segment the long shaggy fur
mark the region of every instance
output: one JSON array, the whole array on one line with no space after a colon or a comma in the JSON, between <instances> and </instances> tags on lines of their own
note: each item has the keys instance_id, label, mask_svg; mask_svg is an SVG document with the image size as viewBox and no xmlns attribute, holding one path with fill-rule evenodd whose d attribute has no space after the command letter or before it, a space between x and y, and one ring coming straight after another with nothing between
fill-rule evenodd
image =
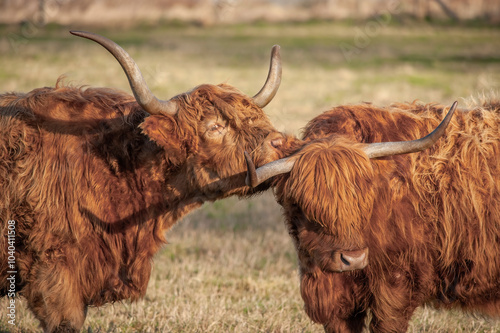
<instances>
[{"instance_id":1,"label":"long shaggy fur","mask_svg":"<svg viewBox=\"0 0 500 333\"><path fill-rule=\"evenodd\" d=\"M275 131L264 113L247 97L228 85L213 86L205 85L177 97L179 101L179 114L147 116L131 96L110 89L78 88L59 85L54 88L36 89L26 94L8 93L0 95L0 215L2 235L7 235L7 220L16 220L16 291L27 299L28 304L46 331L79 331L84 321L87 307L127 299L135 300L145 293L151 269L151 259L165 241L164 234L178 219L207 200L213 200L234 194L242 196L253 194L244 184L245 166L242 155L243 150L253 151L260 141ZM0 240L0 296L7 295L7 238L2 236ZM265 158L255 157L259 164L266 162Z\"/></svg>"},{"instance_id":2,"label":"long shaggy fur","mask_svg":"<svg viewBox=\"0 0 500 333\"><path fill-rule=\"evenodd\" d=\"M361 149L359 143L411 140L424 136L437 126L444 116L442 105L395 104L387 108L378 108L369 104L337 107L313 119L304 130L305 144L291 173L278 178L274 183L277 199L284 208L287 226L296 246L300 264L301 292L308 315L315 321L322 324L327 332L361 332L368 309L372 315L370 327L373 332L404 332L416 307L428 303L447 308L455 307L500 316L500 167L498 161L500 150L500 102L493 100L469 110L458 110L444 137L428 150L419 153L369 160ZM334 251L365 248L369 248L369 264L364 270L340 273L329 270Z\"/></svg>"}]
</instances>

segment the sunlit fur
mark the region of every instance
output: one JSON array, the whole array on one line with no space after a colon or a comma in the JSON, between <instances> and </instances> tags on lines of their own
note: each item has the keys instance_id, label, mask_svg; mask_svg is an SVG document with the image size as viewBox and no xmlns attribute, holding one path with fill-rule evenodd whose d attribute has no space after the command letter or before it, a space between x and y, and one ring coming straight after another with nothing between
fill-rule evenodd
<instances>
[{"instance_id":1,"label":"sunlit fur","mask_svg":"<svg viewBox=\"0 0 500 333\"><path fill-rule=\"evenodd\" d=\"M369 328L375 332L405 332L416 307L428 303L447 308L455 307L500 316L500 162L500 101L490 101L471 109L457 111L444 137L428 150L418 153L369 160L361 149L359 142L377 142L411 140L424 136L437 126L444 116L442 105L396 104L386 108L379 108L369 104L337 107L313 119L304 130L305 145L291 173L277 178L274 183L277 199L284 208L287 227L296 247L300 265L301 292L307 314L315 321L324 325L326 332L361 332L369 309L372 316ZM369 248L369 265L363 270L339 273L329 269L333 251L365 248Z\"/></svg>"},{"instance_id":2,"label":"sunlit fur","mask_svg":"<svg viewBox=\"0 0 500 333\"><path fill-rule=\"evenodd\" d=\"M7 220L16 220L16 291L27 299L27 303L46 331L78 331L84 322L87 306L96 306L125 299L136 299L144 295L150 275L152 257L165 242L164 233L181 217L207 200L214 200L234 194L242 196L253 194L244 184L245 172L243 150L253 151L259 142L275 131L265 114L249 98L228 85L204 85L178 97L179 111L176 116L162 115L148 116L129 95L109 89L75 88L59 84L54 88L40 88L27 93L6 93L0 96L0 216L2 236L0 240L0 296L7 294ZM206 127L214 122L221 124L212 131ZM267 162L265 158L254 156L257 164Z\"/></svg>"}]
</instances>

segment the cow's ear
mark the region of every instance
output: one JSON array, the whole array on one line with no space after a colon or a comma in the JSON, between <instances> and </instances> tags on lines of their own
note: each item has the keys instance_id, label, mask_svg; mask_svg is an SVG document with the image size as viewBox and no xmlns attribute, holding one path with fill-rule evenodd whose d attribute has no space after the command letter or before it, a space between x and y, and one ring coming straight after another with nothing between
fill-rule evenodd
<instances>
[{"instance_id":1,"label":"cow's ear","mask_svg":"<svg viewBox=\"0 0 500 333\"><path fill-rule=\"evenodd\" d=\"M140 127L145 135L146 135L164 149L169 159L173 161L179 161L185 159L187 151L186 147L186 143L183 137L182 133L180 133L179 127L172 117L165 115L151 115L144 120Z\"/></svg>"}]
</instances>

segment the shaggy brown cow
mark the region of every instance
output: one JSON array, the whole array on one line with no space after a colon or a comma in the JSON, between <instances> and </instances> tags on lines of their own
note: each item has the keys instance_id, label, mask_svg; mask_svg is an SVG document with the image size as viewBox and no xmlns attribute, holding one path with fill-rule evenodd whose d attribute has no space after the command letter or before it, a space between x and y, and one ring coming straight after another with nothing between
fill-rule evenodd
<instances>
[{"instance_id":1,"label":"shaggy brown cow","mask_svg":"<svg viewBox=\"0 0 500 333\"><path fill-rule=\"evenodd\" d=\"M125 70L135 97L111 89L95 88L81 89L57 84L55 88L40 88L27 93L6 93L0 96L0 219L2 223L0 245L0 296L16 293L24 297L46 332L79 331L85 319L87 307L127 299L134 300L144 295L150 275L152 257L165 242L164 234L177 220L206 201L234 195L244 196L257 192L245 185L245 162L241 152L254 149L265 138L276 131L262 110L276 93L281 77L281 69L278 46L274 48L268 79L260 92L251 99L229 85L202 85L166 101L158 101L148 89L135 62L117 45L101 36L80 32L73 33L101 43L115 56ZM256 163L267 163L266 156L255 156Z\"/></svg>"},{"instance_id":2,"label":"shaggy brown cow","mask_svg":"<svg viewBox=\"0 0 500 333\"><path fill-rule=\"evenodd\" d=\"M307 313L312 320L323 325L326 332L361 332L369 310L371 314L370 330L374 332L405 332L414 310L424 303L446 308L456 307L471 311L479 311L496 316L500 315L500 162L500 101L491 101L470 110L458 111L444 137L427 150L417 154L391 156L391 152L378 154L380 148L366 143L412 140L429 132L443 117L443 107L435 105L398 104L388 108L378 108L369 104L337 107L313 119L305 129L304 138L307 144L294 155L254 170L249 161L249 181L255 185L280 173L287 173L274 179L276 197L284 209L287 227L296 247L300 265L301 293Z\"/></svg>"}]
</instances>

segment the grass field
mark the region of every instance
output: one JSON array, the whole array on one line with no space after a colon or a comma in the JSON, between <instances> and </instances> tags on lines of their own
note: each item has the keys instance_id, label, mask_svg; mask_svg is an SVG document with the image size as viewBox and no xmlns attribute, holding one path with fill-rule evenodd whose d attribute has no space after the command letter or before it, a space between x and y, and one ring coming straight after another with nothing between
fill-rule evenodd
<instances>
[{"instance_id":1,"label":"grass field","mask_svg":"<svg viewBox=\"0 0 500 333\"><path fill-rule=\"evenodd\" d=\"M273 44L280 44L284 68L281 90L266 111L278 129L297 135L309 119L335 105L368 101L381 105L397 102L418 100L448 104L457 99L462 107L472 99L500 92L500 28L477 25L466 26L428 25L424 23L373 21L355 23L256 24L205 28L187 25L143 26L128 30L93 30L118 42L135 58L154 93L161 98L167 98L199 84L227 82L252 96L260 88L267 72L269 52ZM303 311L298 285L297 260L292 244L283 224L280 209L270 192L249 200L229 199L205 205L181 221L167 235L169 242L157 256L146 298L136 303L123 302L90 309L83 331L93 332L322 332L322 327L311 322ZM28 91L39 86L53 86L60 75L66 75L65 81L74 85L107 86L129 91L127 80L115 60L98 45L70 35L65 27L54 26L24 34L16 27L0 27L0 91ZM456 312L443 312L424 308L418 310L411 323L410 332L500 332L500 321ZM13 331L6 319L6 300L0 300L0 332L37 332L37 322L25 307L17 307L17 324Z\"/></svg>"}]
</instances>

